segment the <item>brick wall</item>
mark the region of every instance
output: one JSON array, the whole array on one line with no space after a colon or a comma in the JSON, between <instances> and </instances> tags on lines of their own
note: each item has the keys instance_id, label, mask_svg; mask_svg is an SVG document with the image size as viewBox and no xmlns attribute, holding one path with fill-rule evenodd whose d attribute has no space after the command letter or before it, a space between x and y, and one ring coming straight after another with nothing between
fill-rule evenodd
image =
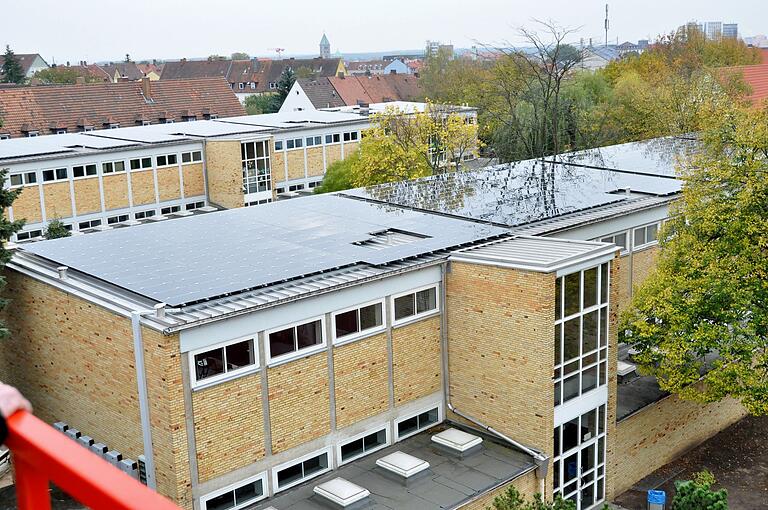
<instances>
[{"instance_id":1,"label":"brick wall","mask_svg":"<svg viewBox=\"0 0 768 510\"><path fill-rule=\"evenodd\" d=\"M82 215L93 213L101 212L101 205L99 183L98 178L92 177L73 181L77 214Z\"/></svg>"},{"instance_id":2,"label":"brick wall","mask_svg":"<svg viewBox=\"0 0 768 510\"><path fill-rule=\"evenodd\" d=\"M327 352L323 352L311 356L267 369L270 417L273 453L277 453L330 433L330 415Z\"/></svg>"},{"instance_id":3,"label":"brick wall","mask_svg":"<svg viewBox=\"0 0 768 510\"><path fill-rule=\"evenodd\" d=\"M208 182L208 195L211 202L225 208L244 207L243 189L242 164L240 142L235 140L227 140L225 141L207 141L205 153Z\"/></svg>"},{"instance_id":4,"label":"brick wall","mask_svg":"<svg viewBox=\"0 0 768 510\"><path fill-rule=\"evenodd\" d=\"M256 373L196 391L192 395L195 433L199 478L203 482L250 464L264 457L265 453L263 413L261 403L261 387L260 374Z\"/></svg>"},{"instance_id":5,"label":"brick wall","mask_svg":"<svg viewBox=\"0 0 768 510\"><path fill-rule=\"evenodd\" d=\"M729 399L707 405L703 405L680 399L677 395L672 395L643 409L618 423L616 429L613 444L609 442L608 463L607 467L609 479L613 481L608 486L608 497L613 498L630 488L635 483L658 468L678 457L689 449L699 444L742 417L746 414L742 406L735 400Z\"/></svg>"},{"instance_id":6,"label":"brick wall","mask_svg":"<svg viewBox=\"0 0 768 510\"><path fill-rule=\"evenodd\" d=\"M271 170L273 182L281 182L285 180L285 157L283 151L273 151L270 156L270 160Z\"/></svg>"},{"instance_id":7,"label":"brick wall","mask_svg":"<svg viewBox=\"0 0 768 510\"><path fill-rule=\"evenodd\" d=\"M130 172L132 198L134 206L141 205L154 204L156 201L155 197L154 174L150 168L149 170Z\"/></svg>"},{"instance_id":8,"label":"brick wall","mask_svg":"<svg viewBox=\"0 0 768 510\"><path fill-rule=\"evenodd\" d=\"M184 191L185 197L201 196L205 194L205 187L202 164L197 163L195 164L186 164L182 165L182 173L184 185Z\"/></svg>"},{"instance_id":9,"label":"brick wall","mask_svg":"<svg viewBox=\"0 0 768 510\"><path fill-rule=\"evenodd\" d=\"M179 171L177 166L172 167L157 169L158 190L160 202L161 201L175 200L181 198Z\"/></svg>"},{"instance_id":10,"label":"brick wall","mask_svg":"<svg viewBox=\"0 0 768 510\"><path fill-rule=\"evenodd\" d=\"M307 153L307 174L310 176L322 176L325 172L323 151L324 152L323 147L311 147L306 149Z\"/></svg>"},{"instance_id":11,"label":"brick wall","mask_svg":"<svg viewBox=\"0 0 768 510\"><path fill-rule=\"evenodd\" d=\"M337 160L341 159L341 148L340 144L335 144L331 145L325 145L326 163L327 167Z\"/></svg>"},{"instance_id":12,"label":"brick wall","mask_svg":"<svg viewBox=\"0 0 768 510\"><path fill-rule=\"evenodd\" d=\"M357 150L359 146L359 142L344 142L343 147L343 153L345 158L350 156L352 154Z\"/></svg>"},{"instance_id":13,"label":"brick wall","mask_svg":"<svg viewBox=\"0 0 768 510\"><path fill-rule=\"evenodd\" d=\"M451 402L456 408L528 445L551 454L553 427L553 395L552 371L554 356L554 275L463 263L452 263L447 279L447 308Z\"/></svg>"},{"instance_id":14,"label":"brick wall","mask_svg":"<svg viewBox=\"0 0 768 510\"><path fill-rule=\"evenodd\" d=\"M290 180L297 179L301 179L305 177L304 149L295 149L286 151L288 179Z\"/></svg>"},{"instance_id":15,"label":"brick wall","mask_svg":"<svg viewBox=\"0 0 768 510\"><path fill-rule=\"evenodd\" d=\"M337 427L342 428L387 410L389 405L387 339L386 334L381 334L334 348L334 370L336 414Z\"/></svg>"},{"instance_id":16,"label":"brick wall","mask_svg":"<svg viewBox=\"0 0 768 510\"><path fill-rule=\"evenodd\" d=\"M484 510L491 508L494 498L504 493L510 486L514 486L522 496L531 501L534 495L539 492L538 482L534 471L530 471L497 489L489 492L471 502L459 507L463 510Z\"/></svg>"},{"instance_id":17,"label":"brick wall","mask_svg":"<svg viewBox=\"0 0 768 510\"><path fill-rule=\"evenodd\" d=\"M395 405L400 405L434 393L440 391L442 384L441 375L442 371L440 329L441 316L437 315L430 318L418 321L408 325L392 329L393 353L394 387Z\"/></svg>"},{"instance_id":18,"label":"brick wall","mask_svg":"<svg viewBox=\"0 0 768 510\"><path fill-rule=\"evenodd\" d=\"M71 197L70 193L69 182L43 184L43 188L45 205L46 217L50 219L55 217L64 218L68 217L72 215Z\"/></svg>"},{"instance_id":19,"label":"brick wall","mask_svg":"<svg viewBox=\"0 0 768 510\"><path fill-rule=\"evenodd\" d=\"M15 200L12 207L15 220L22 219L26 219L28 223L38 222L42 220L42 214L38 186L22 187L22 192Z\"/></svg>"},{"instance_id":20,"label":"brick wall","mask_svg":"<svg viewBox=\"0 0 768 510\"><path fill-rule=\"evenodd\" d=\"M125 208L129 206L127 176L124 172L119 174L108 175L102 176L104 195L105 209L109 210L112 209Z\"/></svg>"},{"instance_id":21,"label":"brick wall","mask_svg":"<svg viewBox=\"0 0 768 510\"><path fill-rule=\"evenodd\" d=\"M649 274L655 265L660 250L658 246L655 246L633 253L632 276L633 286L637 286L641 284Z\"/></svg>"}]
</instances>

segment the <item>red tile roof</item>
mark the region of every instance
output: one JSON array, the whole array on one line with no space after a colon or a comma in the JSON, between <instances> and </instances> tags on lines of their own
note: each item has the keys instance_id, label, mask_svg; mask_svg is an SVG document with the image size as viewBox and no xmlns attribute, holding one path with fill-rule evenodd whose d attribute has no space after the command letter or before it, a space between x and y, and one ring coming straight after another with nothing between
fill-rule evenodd
<instances>
[{"instance_id":1,"label":"red tile roof","mask_svg":"<svg viewBox=\"0 0 768 510\"><path fill-rule=\"evenodd\" d=\"M39 57L42 59L39 54L20 54L16 53L15 55L19 62L25 75L28 73L36 58ZM0 53L0 68L4 64L5 60L4 56Z\"/></svg>"},{"instance_id":2,"label":"red tile roof","mask_svg":"<svg viewBox=\"0 0 768 510\"><path fill-rule=\"evenodd\" d=\"M745 83L749 86L750 90L749 99L756 105L762 105L768 98L768 64L757 64L759 65L737 66L722 69L725 72L741 75Z\"/></svg>"},{"instance_id":3,"label":"red tile roof","mask_svg":"<svg viewBox=\"0 0 768 510\"><path fill-rule=\"evenodd\" d=\"M328 78L335 89L346 105L355 105L361 103L378 103L394 101L413 101L421 98L424 94L416 77L411 75L397 74L385 74L387 75L334 77Z\"/></svg>"},{"instance_id":4,"label":"red tile roof","mask_svg":"<svg viewBox=\"0 0 768 510\"><path fill-rule=\"evenodd\" d=\"M202 120L206 114L214 114L220 117L246 115L245 110L224 79L218 78L205 78L193 80L171 80L150 82L152 100L146 100L142 92L142 81L132 81L113 83L99 83L80 85L67 85L0 88L0 116L3 121L0 133L10 133L12 137L26 136L24 130L38 130L40 135L53 133L52 127L66 128L68 132L81 131L84 122L99 130L112 122L124 127L140 124L143 119L155 124L162 118L182 119L182 115L193 115Z\"/></svg>"}]
</instances>

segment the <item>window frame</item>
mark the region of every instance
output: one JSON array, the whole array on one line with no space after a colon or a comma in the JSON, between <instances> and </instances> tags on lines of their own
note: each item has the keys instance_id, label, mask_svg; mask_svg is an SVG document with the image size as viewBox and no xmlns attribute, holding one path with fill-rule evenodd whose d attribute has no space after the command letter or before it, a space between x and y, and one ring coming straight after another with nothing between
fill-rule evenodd
<instances>
[{"instance_id":1,"label":"window frame","mask_svg":"<svg viewBox=\"0 0 768 510\"><path fill-rule=\"evenodd\" d=\"M33 170L34 171L23 171L18 173L10 174L8 176L9 188L17 188L29 186L38 186L39 184L37 176L37 172ZM14 176L18 176L21 180L21 184L12 184L10 179ZM35 181L29 182L29 175L33 175Z\"/></svg>"},{"instance_id":2,"label":"window frame","mask_svg":"<svg viewBox=\"0 0 768 510\"><path fill-rule=\"evenodd\" d=\"M167 154L155 155L155 163L157 168L164 168L178 166L179 157L177 153L171 153ZM174 157L177 161L173 163L168 162L170 157ZM160 158L165 158L165 164L160 164Z\"/></svg>"},{"instance_id":3,"label":"window frame","mask_svg":"<svg viewBox=\"0 0 768 510\"><path fill-rule=\"evenodd\" d=\"M59 167L57 168L46 168L41 171L41 184L59 182L67 181L69 178L69 171L68 167ZM54 178L50 180L45 180L45 172L52 171ZM59 178L58 175L59 170L65 170L65 175L63 178Z\"/></svg>"},{"instance_id":4,"label":"window frame","mask_svg":"<svg viewBox=\"0 0 768 510\"><path fill-rule=\"evenodd\" d=\"M444 420L442 402L438 402L432 405L426 406L416 411L406 414L395 419L393 429L395 436L393 444L413 436L425 430L430 427L439 424ZM427 412L431 411L437 407L437 419L435 423L422 427L417 427L417 429L402 436L399 435L398 428L399 424L403 422Z\"/></svg>"},{"instance_id":5,"label":"window frame","mask_svg":"<svg viewBox=\"0 0 768 510\"><path fill-rule=\"evenodd\" d=\"M385 298L378 299L337 310L331 313L331 334L333 345L341 345L370 336L372 336L386 330L387 324L387 314ZM357 309L358 327L360 326L359 322L359 309L376 304L381 304L382 321L381 325L363 330L359 330L355 333L351 333L337 338L335 322L337 316Z\"/></svg>"},{"instance_id":6,"label":"window frame","mask_svg":"<svg viewBox=\"0 0 768 510\"><path fill-rule=\"evenodd\" d=\"M268 367L277 366L281 364L306 357L324 350L327 346L328 342L325 315L321 315L312 317L266 330L264 332L265 365ZM299 326L305 324L314 322L319 320L321 323L321 335L322 339L321 343L274 357L271 353L270 334Z\"/></svg>"},{"instance_id":7,"label":"window frame","mask_svg":"<svg viewBox=\"0 0 768 510\"><path fill-rule=\"evenodd\" d=\"M606 242L610 242L617 245L620 250L620 255L625 255L630 252L630 248L632 232L629 228L628 230L623 230L614 232L609 234L602 235L592 240L594 241L608 243ZM623 247L615 243L615 237L620 235L625 235L625 246ZM608 238L612 238L612 241L604 241Z\"/></svg>"},{"instance_id":8,"label":"window frame","mask_svg":"<svg viewBox=\"0 0 768 510\"><path fill-rule=\"evenodd\" d=\"M246 508L254 503L261 501L269 497L269 493L267 480L268 472L264 471L258 474L239 481L217 490L202 495L199 499L201 509L206 510L208 501L214 498L235 490L249 484L260 480L262 483L262 495L243 504L233 506L230 510L238 510Z\"/></svg>"},{"instance_id":9,"label":"window frame","mask_svg":"<svg viewBox=\"0 0 768 510\"><path fill-rule=\"evenodd\" d=\"M85 163L83 164L73 165L71 168L72 172L72 176L73 180L78 180L90 178L98 176L99 172L97 163ZM80 176L75 175L75 168L82 168L84 173ZM92 166L94 169L94 173L92 174L87 173L87 169Z\"/></svg>"},{"instance_id":10,"label":"window frame","mask_svg":"<svg viewBox=\"0 0 768 510\"><path fill-rule=\"evenodd\" d=\"M658 239L659 231L664 220L657 220L659 221L650 222L646 224L631 228L631 233L632 251L638 251L658 244ZM635 244L635 232L641 229L645 230L644 231L644 236L645 242L640 244ZM656 226L656 239L651 241L647 241L647 229L651 226Z\"/></svg>"},{"instance_id":11,"label":"window frame","mask_svg":"<svg viewBox=\"0 0 768 510\"><path fill-rule=\"evenodd\" d=\"M383 422L376 426L368 428L363 432L344 439L335 444L338 462L338 467L357 460L389 446L392 444L390 427L388 422ZM364 438L369 435L377 433L383 430L385 433L385 443L374 448L356 455L345 460L342 460L342 447L356 441Z\"/></svg>"},{"instance_id":12,"label":"window frame","mask_svg":"<svg viewBox=\"0 0 768 510\"><path fill-rule=\"evenodd\" d=\"M105 161L101 163L101 173L104 175L117 174L126 172L127 167L124 160L113 160L111 161ZM117 163L122 163L124 169L120 170L115 169ZM107 165L110 165L111 170L106 171Z\"/></svg>"},{"instance_id":13,"label":"window frame","mask_svg":"<svg viewBox=\"0 0 768 510\"><path fill-rule=\"evenodd\" d=\"M197 390L209 387L225 381L233 379L259 371L261 367L259 358L258 335L254 334L220 342L196 349L188 352L188 362L190 378L190 389ZM204 379L198 380L196 374L195 354L196 355L220 348L224 349L224 372ZM229 371L226 368L226 347L232 345L244 342L250 340L253 342L253 348L254 364Z\"/></svg>"},{"instance_id":14,"label":"window frame","mask_svg":"<svg viewBox=\"0 0 768 510\"><path fill-rule=\"evenodd\" d=\"M415 322L424 318L441 313L441 305L440 284L438 283L431 284L415 288L411 290L391 295L390 311L392 320L392 328L399 326ZM395 306L395 299L411 294L414 294L414 304L415 302L415 293L435 287L436 305L435 309L419 313L417 312L407 317L400 319L396 319Z\"/></svg>"},{"instance_id":15,"label":"window frame","mask_svg":"<svg viewBox=\"0 0 768 510\"><path fill-rule=\"evenodd\" d=\"M153 156L142 156L137 158L132 158L128 160L128 170L131 172L136 172L149 170L153 170ZM132 166L132 161L139 161L139 167L135 169ZM149 160L149 166L147 167L143 166L145 160Z\"/></svg>"},{"instance_id":16,"label":"window frame","mask_svg":"<svg viewBox=\"0 0 768 510\"><path fill-rule=\"evenodd\" d=\"M274 151L280 151L284 150L284 144L283 140L275 140L274 143Z\"/></svg>"},{"instance_id":17,"label":"window frame","mask_svg":"<svg viewBox=\"0 0 768 510\"><path fill-rule=\"evenodd\" d=\"M271 473L273 485L272 486L274 494L284 491L328 472L334 469L332 455L332 446L328 446L283 463L276 466L271 469ZM309 476L303 476L299 479L292 482L282 487L279 486L278 479L278 472L306 461L323 455L325 453L327 460L327 467Z\"/></svg>"}]
</instances>

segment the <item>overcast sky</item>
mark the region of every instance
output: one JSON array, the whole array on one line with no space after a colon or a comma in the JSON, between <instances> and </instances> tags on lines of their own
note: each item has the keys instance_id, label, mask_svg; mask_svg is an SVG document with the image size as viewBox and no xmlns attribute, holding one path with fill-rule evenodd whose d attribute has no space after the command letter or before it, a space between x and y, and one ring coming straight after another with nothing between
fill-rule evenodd
<instances>
[{"instance_id":1,"label":"overcast sky","mask_svg":"<svg viewBox=\"0 0 768 510\"><path fill-rule=\"evenodd\" d=\"M513 39L515 26L532 26L532 19L552 19L563 25L581 29L578 38L601 40L605 2L592 0L363 0L351 1L329 0L211 0L12 0L3 2L0 12L0 44L9 44L17 53L40 53L49 62L119 60L128 52L133 59L199 57L215 53L228 55L235 51L264 56L274 55L270 48L284 47L287 54L316 53L323 30L328 34L333 52L359 52L422 48L427 38L452 43L457 47L469 47L476 42L493 43ZM737 22L743 36L768 32L765 0L655 0L635 1L610 1L610 40L634 41L670 31L688 20Z\"/></svg>"}]
</instances>

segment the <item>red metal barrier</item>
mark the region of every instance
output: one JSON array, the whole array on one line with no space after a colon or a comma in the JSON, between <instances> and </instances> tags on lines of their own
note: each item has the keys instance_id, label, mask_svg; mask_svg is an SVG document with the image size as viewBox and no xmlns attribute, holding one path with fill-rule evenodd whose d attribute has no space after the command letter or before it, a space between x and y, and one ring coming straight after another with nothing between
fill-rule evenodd
<instances>
[{"instance_id":1,"label":"red metal barrier","mask_svg":"<svg viewBox=\"0 0 768 510\"><path fill-rule=\"evenodd\" d=\"M25 411L18 411L7 420L9 434L5 444L12 450L15 473L18 504L19 510L50 510L49 481L53 483L81 503L94 510L180 510L175 504L119 470L101 458Z\"/></svg>"}]
</instances>

